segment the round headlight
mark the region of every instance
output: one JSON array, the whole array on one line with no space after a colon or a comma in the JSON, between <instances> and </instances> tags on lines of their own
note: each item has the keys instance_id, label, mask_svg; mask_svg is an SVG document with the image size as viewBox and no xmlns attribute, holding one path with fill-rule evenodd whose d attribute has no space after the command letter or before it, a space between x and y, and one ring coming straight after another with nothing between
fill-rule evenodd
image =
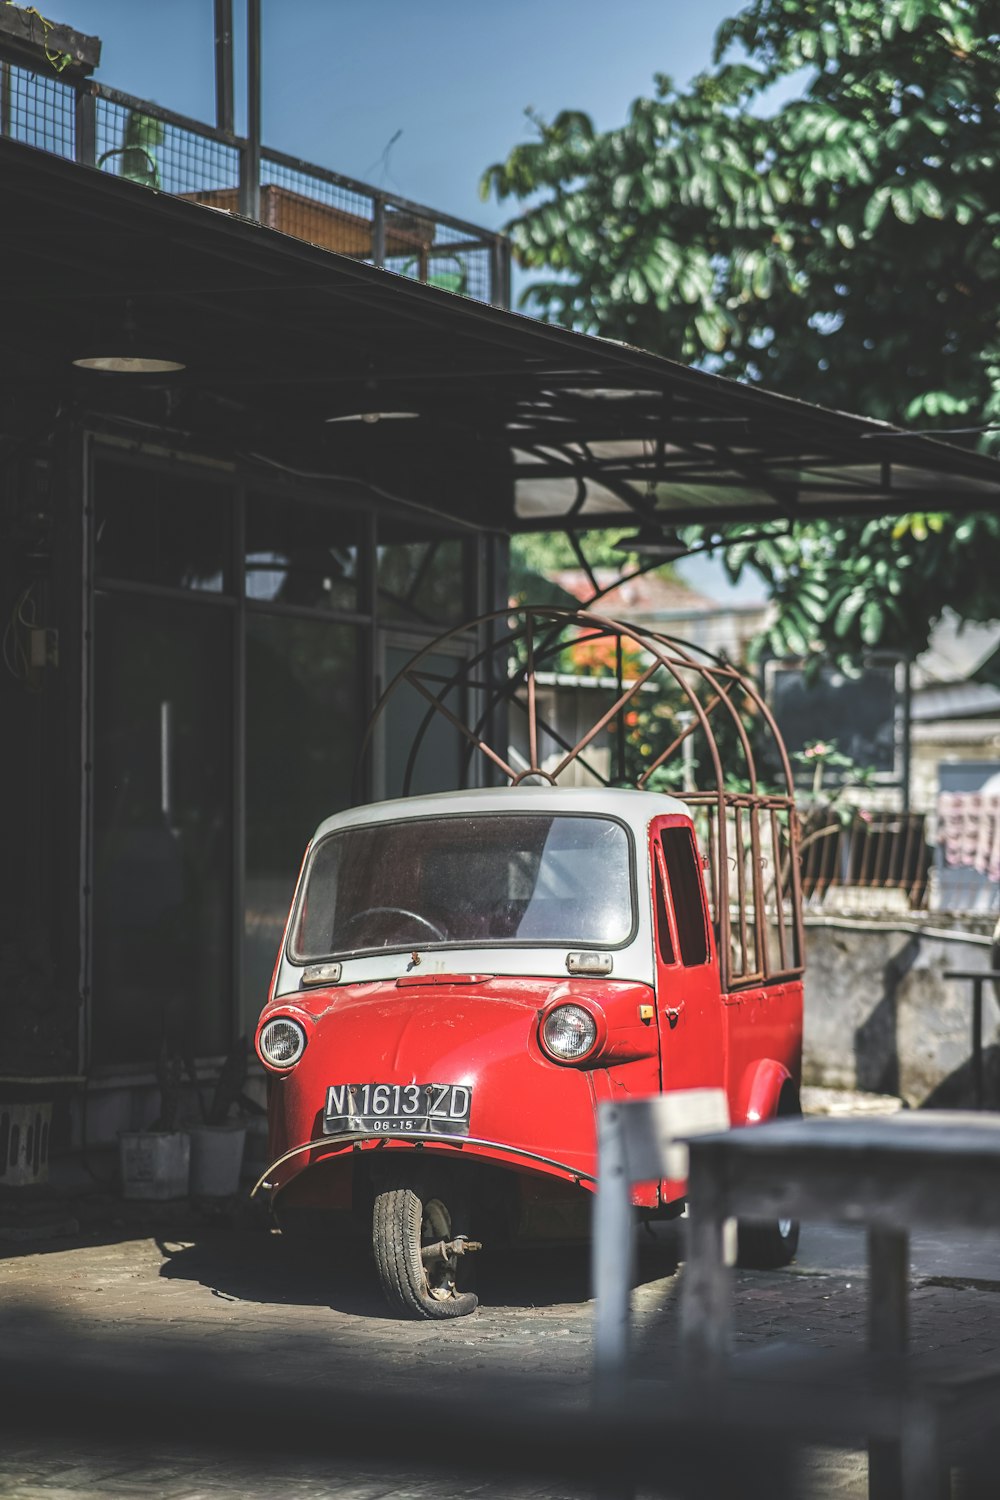
<instances>
[{"instance_id":1,"label":"round headlight","mask_svg":"<svg viewBox=\"0 0 1000 1500\"><path fill-rule=\"evenodd\" d=\"M286 1069L294 1065L303 1054L307 1040L305 1030L298 1022L286 1017L278 1017L266 1023L259 1034L258 1047L262 1059L273 1068Z\"/></svg>"},{"instance_id":2,"label":"round headlight","mask_svg":"<svg viewBox=\"0 0 1000 1500\"><path fill-rule=\"evenodd\" d=\"M596 1043L598 1031L595 1019L584 1007L574 1004L567 1004L554 1008L546 1017L541 1028L541 1038L544 1048L556 1059L570 1061L581 1059L591 1051Z\"/></svg>"}]
</instances>

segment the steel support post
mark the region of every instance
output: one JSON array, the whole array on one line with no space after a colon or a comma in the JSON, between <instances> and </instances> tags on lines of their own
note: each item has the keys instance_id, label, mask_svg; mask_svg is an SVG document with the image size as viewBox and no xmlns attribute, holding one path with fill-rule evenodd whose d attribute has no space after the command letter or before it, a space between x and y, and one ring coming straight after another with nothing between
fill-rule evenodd
<instances>
[{"instance_id":1,"label":"steel support post","mask_svg":"<svg viewBox=\"0 0 1000 1500\"><path fill-rule=\"evenodd\" d=\"M243 216L256 220L260 218L261 114L261 15L260 0L247 0L247 138L241 156L240 209Z\"/></svg>"},{"instance_id":2,"label":"steel support post","mask_svg":"<svg viewBox=\"0 0 1000 1500\"><path fill-rule=\"evenodd\" d=\"M373 202L372 231L372 260L373 264L380 267L384 266L386 250L385 229L385 200L380 197L376 197Z\"/></svg>"},{"instance_id":3,"label":"steel support post","mask_svg":"<svg viewBox=\"0 0 1000 1500\"><path fill-rule=\"evenodd\" d=\"M87 85L83 84L77 88L75 96L75 158L78 163L89 166L96 166L96 98Z\"/></svg>"},{"instance_id":4,"label":"steel support post","mask_svg":"<svg viewBox=\"0 0 1000 1500\"><path fill-rule=\"evenodd\" d=\"M216 126L230 135L235 133L233 40L233 13L232 0L215 0L215 64Z\"/></svg>"}]
</instances>

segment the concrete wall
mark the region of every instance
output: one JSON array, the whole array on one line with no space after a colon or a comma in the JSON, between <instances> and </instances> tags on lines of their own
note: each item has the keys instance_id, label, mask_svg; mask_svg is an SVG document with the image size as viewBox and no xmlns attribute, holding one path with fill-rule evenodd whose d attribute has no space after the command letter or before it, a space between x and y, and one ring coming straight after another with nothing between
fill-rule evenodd
<instances>
[{"instance_id":1,"label":"concrete wall","mask_svg":"<svg viewBox=\"0 0 1000 1500\"><path fill-rule=\"evenodd\" d=\"M971 1044L972 985L967 981L945 980L944 971L990 969L993 916L952 917L941 913L883 917L807 917L806 946L804 1082L900 1095L912 1108L924 1105L951 1107L973 1104ZM986 1104L1000 1108L1000 1013L992 984L984 985L983 1037Z\"/></svg>"}]
</instances>

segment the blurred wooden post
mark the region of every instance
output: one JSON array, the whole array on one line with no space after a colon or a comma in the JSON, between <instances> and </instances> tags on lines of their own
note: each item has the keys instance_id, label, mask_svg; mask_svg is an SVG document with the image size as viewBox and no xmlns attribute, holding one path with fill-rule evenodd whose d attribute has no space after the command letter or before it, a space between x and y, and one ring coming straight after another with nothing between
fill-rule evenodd
<instances>
[{"instance_id":1,"label":"blurred wooden post","mask_svg":"<svg viewBox=\"0 0 1000 1500\"><path fill-rule=\"evenodd\" d=\"M688 1173L687 1138L727 1129L730 1120L724 1090L694 1089L601 1105L598 1112L598 1178L592 1247L592 1270L595 1301L595 1399L617 1406L624 1398L628 1359L630 1300L635 1268L635 1237L631 1190L634 1183L684 1180ZM710 1248L712 1231L706 1218L703 1233ZM700 1258L692 1251L685 1277ZM723 1254L723 1232L719 1232L719 1254ZM722 1315L729 1300L727 1283ZM712 1299L712 1287L705 1294Z\"/></svg>"}]
</instances>

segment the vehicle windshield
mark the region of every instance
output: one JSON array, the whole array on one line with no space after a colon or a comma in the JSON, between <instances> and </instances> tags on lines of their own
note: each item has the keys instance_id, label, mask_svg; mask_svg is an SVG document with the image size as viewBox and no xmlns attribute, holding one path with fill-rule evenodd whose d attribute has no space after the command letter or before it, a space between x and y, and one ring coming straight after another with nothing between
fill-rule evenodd
<instances>
[{"instance_id":1,"label":"vehicle windshield","mask_svg":"<svg viewBox=\"0 0 1000 1500\"><path fill-rule=\"evenodd\" d=\"M604 817L500 813L383 822L339 831L323 840L313 854L292 932L290 953L298 962L352 952L442 945L474 946L503 944L617 947L630 939L634 920L629 836L622 825Z\"/></svg>"}]
</instances>

